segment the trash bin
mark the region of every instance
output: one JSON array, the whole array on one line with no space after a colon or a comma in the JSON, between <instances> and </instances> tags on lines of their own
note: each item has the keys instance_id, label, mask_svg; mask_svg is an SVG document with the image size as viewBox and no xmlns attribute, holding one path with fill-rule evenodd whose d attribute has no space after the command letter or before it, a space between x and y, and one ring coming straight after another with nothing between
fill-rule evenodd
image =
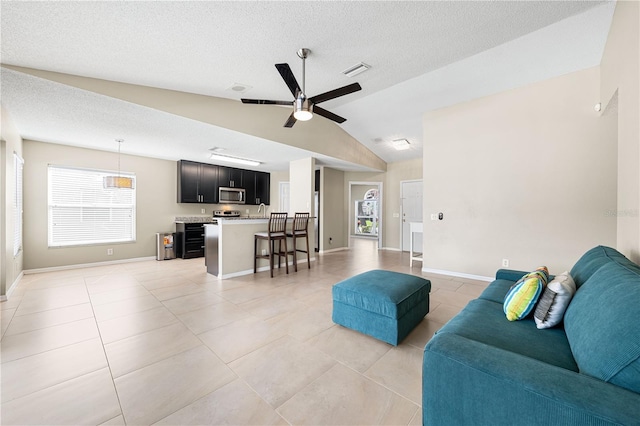
<instances>
[{"instance_id":1,"label":"trash bin","mask_svg":"<svg viewBox=\"0 0 640 426\"><path fill-rule=\"evenodd\" d=\"M175 234L169 233L156 233L156 261L172 259L176 258L175 248L174 241Z\"/></svg>"}]
</instances>

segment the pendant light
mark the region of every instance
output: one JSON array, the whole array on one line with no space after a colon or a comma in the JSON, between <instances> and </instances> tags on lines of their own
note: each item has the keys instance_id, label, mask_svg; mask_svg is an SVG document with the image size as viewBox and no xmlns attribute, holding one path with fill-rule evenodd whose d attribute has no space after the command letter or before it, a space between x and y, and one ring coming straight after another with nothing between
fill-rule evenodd
<instances>
[{"instance_id":1,"label":"pendant light","mask_svg":"<svg viewBox=\"0 0 640 426\"><path fill-rule=\"evenodd\" d=\"M132 189L133 189L133 178L129 177L125 177L120 175L120 166L121 148L121 144L125 141L122 139L116 139L116 142L118 142L118 176L105 176L103 180L103 184L104 188Z\"/></svg>"}]
</instances>

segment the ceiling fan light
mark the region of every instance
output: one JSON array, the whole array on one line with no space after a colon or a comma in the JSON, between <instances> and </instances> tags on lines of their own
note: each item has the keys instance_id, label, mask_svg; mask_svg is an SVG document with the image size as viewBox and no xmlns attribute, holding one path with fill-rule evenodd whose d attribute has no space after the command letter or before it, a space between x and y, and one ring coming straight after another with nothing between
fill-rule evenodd
<instances>
[{"instance_id":1,"label":"ceiling fan light","mask_svg":"<svg viewBox=\"0 0 640 426\"><path fill-rule=\"evenodd\" d=\"M300 96L295 100L294 111L294 116L297 120L302 121L306 121L310 120L313 116L312 111L312 106L308 99L304 96Z\"/></svg>"}]
</instances>

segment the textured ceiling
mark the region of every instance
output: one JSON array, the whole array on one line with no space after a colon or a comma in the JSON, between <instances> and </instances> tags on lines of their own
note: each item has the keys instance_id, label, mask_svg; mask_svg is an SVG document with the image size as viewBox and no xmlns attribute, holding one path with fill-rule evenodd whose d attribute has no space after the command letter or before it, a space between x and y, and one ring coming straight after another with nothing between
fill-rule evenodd
<instances>
[{"instance_id":1,"label":"textured ceiling","mask_svg":"<svg viewBox=\"0 0 640 426\"><path fill-rule=\"evenodd\" d=\"M425 111L599 64L615 3L574 1L325 2L1 2L1 63L234 99L244 97L288 100L291 96L272 64L287 61L300 82L302 65L295 53L302 46L313 50L307 62L306 88L309 96L358 81L364 90L322 105L348 119L341 127L387 162L422 156L422 115ZM200 158L210 148L228 142L238 156L260 157L270 170L286 169L286 160L309 156L309 152L27 76L2 70L2 102L12 114L20 132L27 138L114 150L113 138L126 134L137 142L123 145L123 152L149 154L161 158ZM361 61L373 68L351 80L340 72ZM412 142L411 151L390 151L388 141L404 136ZM229 90L235 82L252 87L243 94ZM336 161L335 167L351 167Z\"/></svg>"}]
</instances>

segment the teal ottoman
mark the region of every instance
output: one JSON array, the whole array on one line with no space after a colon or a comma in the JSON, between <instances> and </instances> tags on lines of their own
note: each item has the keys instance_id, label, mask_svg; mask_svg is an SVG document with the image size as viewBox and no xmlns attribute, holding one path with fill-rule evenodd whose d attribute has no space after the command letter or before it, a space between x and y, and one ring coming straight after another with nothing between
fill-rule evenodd
<instances>
[{"instance_id":1,"label":"teal ottoman","mask_svg":"<svg viewBox=\"0 0 640 426\"><path fill-rule=\"evenodd\" d=\"M334 285L332 289L333 303L333 311L332 318L335 323L371 336L396 346L404 339L429 311L429 296L431 285L429 280L409 274L380 270L372 270L344 280Z\"/></svg>"}]
</instances>

